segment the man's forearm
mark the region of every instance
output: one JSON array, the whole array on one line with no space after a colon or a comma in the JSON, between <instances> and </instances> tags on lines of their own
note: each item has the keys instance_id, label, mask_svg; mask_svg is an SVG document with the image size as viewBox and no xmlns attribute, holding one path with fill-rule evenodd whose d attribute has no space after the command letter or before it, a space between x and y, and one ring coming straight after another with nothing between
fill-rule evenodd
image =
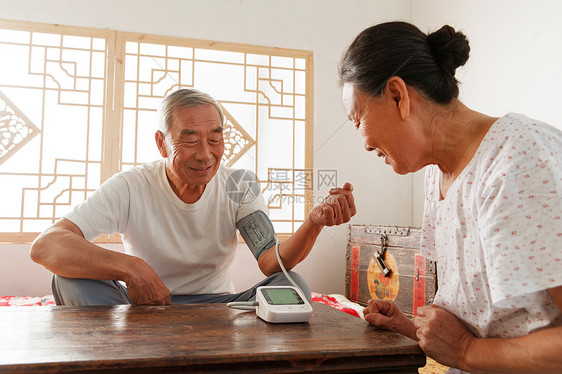
<instances>
[{"instance_id":1,"label":"man's forearm","mask_svg":"<svg viewBox=\"0 0 562 374\"><path fill-rule=\"evenodd\" d=\"M349 221L356 212L353 196L352 194L353 188L348 182L341 188L335 188L330 190L330 194L322 204L313 208L304 222L294 234L280 245L280 255L286 268L290 270L308 256L317 238L324 226L330 226L339 225ZM259 258L259 266L264 274L270 275L281 270L276 259L274 248L271 248Z\"/></svg>"},{"instance_id":2,"label":"man's forearm","mask_svg":"<svg viewBox=\"0 0 562 374\"><path fill-rule=\"evenodd\" d=\"M279 247L280 256L286 269L290 270L308 256L319 234L324 226L316 224L308 217L295 233L289 238L281 243ZM259 258L260 268L266 275L270 275L276 272L281 271L275 253L273 246Z\"/></svg>"},{"instance_id":3,"label":"man's forearm","mask_svg":"<svg viewBox=\"0 0 562 374\"><path fill-rule=\"evenodd\" d=\"M81 278L103 280L120 280L126 282L129 296L132 304L166 305L171 303L169 290L157 273L143 260L137 257L102 248L86 240L77 226L68 220L62 219L39 236L32 245L31 252L31 258L56 274L70 278Z\"/></svg>"},{"instance_id":4,"label":"man's forearm","mask_svg":"<svg viewBox=\"0 0 562 374\"><path fill-rule=\"evenodd\" d=\"M41 234L32 245L31 258L54 273L65 277L74 278L100 279L109 280L121 280L126 281L131 268L130 264L132 260L131 256L102 248L86 240L72 231L64 229L53 229Z\"/></svg>"},{"instance_id":5,"label":"man's forearm","mask_svg":"<svg viewBox=\"0 0 562 374\"><path fill-rule=\"evenodd\" d=\"M468 350L460 369L473 373L529 373L533 372L548 373L562 373L562 326L543 330L524 336L512 338L478 338L473 341Z\"/></svg>"},{"instance_id":6,"label":"man's forearm","mask_svg":"<svg viewBox=\"0 0 562 374\"><path fill-rule=\"evenodd\" d=\"M314 223L310 217L308 217L295 233L283 243L283 250L281 253L287 257L292 258L295 263L291 266L293 267L306 258L310 252L324 226Z\"/></svg>"}]
</instances>

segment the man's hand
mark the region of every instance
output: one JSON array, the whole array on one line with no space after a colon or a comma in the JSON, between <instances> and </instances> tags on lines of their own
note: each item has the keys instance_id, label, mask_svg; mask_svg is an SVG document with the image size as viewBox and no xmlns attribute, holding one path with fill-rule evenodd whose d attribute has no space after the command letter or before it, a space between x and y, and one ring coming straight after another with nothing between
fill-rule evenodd
<instances>
[{"instance_id":1,"label":"man's hand","mask_svg":"<svg viewBox=\"0 0 562 374\"><path fill-rule=\"evenodd\" d=\"M143 260L137 257L131 274L126 281L127 291L132 304L135 305L166 305L171 304L170 292L161 279L151 267Z\"/></svg>"},{"instance_id":2,"label":"man's hand","mask_svg":"<svg viewBox=\"0 0 562 374\"><path fill-rule=\"evenodd\" d=\"M462 322L456 316L440 307L435 305L431 305L418 308L418 315L414 320L414 324L417 330L416 334L419 340L419 345L426 354L442 364L457 368L464 367L467 352L469 351L471 345L476 338L472 333L468 331Z\"/></svg>"},{"instance_id":3,"label":"man's hand","mask_svg":"<svg viewBox=\"0 0 562 374\"><path fill-rule=\"evenodd\" d=\"M328 226L339 225L348 222L356 213L356 209L353 194L352 195L353 188L350 183L345 183L343 188L335 188L329 191L330 193L322 204L313 208L309 216L314 224L321 226Z\"/></svg>"},{"instance_id":4,"label":"man's hand","mask_svg":"<svg viewBox=\"0 0 562 374\"><path fill-rule=\"evenodd\" d=\"M416 334L416 330L413 323L398 307L394 301L386 300L370 299L368 305L363 311L366 321L378 327L390 330L411 338L417 341Z\"/></svg>"}]
</instances>

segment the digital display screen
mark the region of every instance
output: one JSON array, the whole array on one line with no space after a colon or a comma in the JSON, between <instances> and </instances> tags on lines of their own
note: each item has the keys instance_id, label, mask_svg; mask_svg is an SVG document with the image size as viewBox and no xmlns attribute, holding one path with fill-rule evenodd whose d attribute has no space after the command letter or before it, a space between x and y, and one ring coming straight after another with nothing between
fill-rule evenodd
<instances>
[{"instance_id":1,"label":"digital display screen","mask_svg":"<svg viewBox=\"0 0 562 374\"><path fill-rule=\"evenodd\" d=\"M293 305L304 304L304 302L295 290L291 288L267 288L261 290L267 302L272 305Z\"/></svg>"}]
</instances>

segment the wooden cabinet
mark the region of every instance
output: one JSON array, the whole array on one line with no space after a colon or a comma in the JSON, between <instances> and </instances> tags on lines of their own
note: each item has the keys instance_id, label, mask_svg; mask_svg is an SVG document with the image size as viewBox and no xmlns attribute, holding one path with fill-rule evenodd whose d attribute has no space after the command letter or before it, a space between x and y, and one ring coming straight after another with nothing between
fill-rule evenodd
<instances>
[{"instance_id":1,"label":"wooden cabinet","mask_svg":"<svg viewBox=\"0 0 562 374\"><path fill-rule=\"evenodd\" d=\"M420 229L412 227L379 226L371 225L350 225L349 236L346 254L346 295L350 300L366 305L369 299L373 298L394 300L403 311L410 316L415 315L417 308L432 303L436 290L437 284L435 263L424 258L420 253Z\"/></svg>"}]
</instances>

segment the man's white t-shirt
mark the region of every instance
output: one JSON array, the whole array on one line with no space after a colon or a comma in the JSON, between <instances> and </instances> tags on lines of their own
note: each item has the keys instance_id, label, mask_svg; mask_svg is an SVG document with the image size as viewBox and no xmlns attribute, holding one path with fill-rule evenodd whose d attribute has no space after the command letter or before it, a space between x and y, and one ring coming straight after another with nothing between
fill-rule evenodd
<instances>
[{"instance_id":1,"label":"man's white t-shirt","mask_svg":"<svg viewBox=\"0 0 562 374\"><path fill-rule=\"evenodd\" d=\"M437 261L438 289L434 303L453 313L466 323L472 332L479 337L508 337L521 336L542 328L562 324L560 311L546 290L562 285L562 133L557 129L517 114L510 114L497 120L489 130L472 159L450 187L445 199L441 199L439 183L441 172L435 164L427 168L425 184L426 195L421 240L421 250L425 257Z\"/></svg>"},{"instance_id":2,"label":"man's white t-shirt","mask_svg":"<svg viewBox=\"0 0 562 374\"><path fill-rule=\"evenodd\" d=\"M159 160L112 176L83 203L77 206L65 217L79 227L87 240L93 240L102 234L120 233L122 237L125 253L142 258L155 270L173 295L217 294L235 292L231 277L231 268L237 245L236 222L254 211L261 210L267 213L267 209L261 193L254 199L245 199L243 204L237 198L231 199L227 190L227 179L236 170L221 165L216 174L207 185L200 199L192 205L181 201L173 191L166 176L164 160Z\"/></svg>"}]
</instances>

